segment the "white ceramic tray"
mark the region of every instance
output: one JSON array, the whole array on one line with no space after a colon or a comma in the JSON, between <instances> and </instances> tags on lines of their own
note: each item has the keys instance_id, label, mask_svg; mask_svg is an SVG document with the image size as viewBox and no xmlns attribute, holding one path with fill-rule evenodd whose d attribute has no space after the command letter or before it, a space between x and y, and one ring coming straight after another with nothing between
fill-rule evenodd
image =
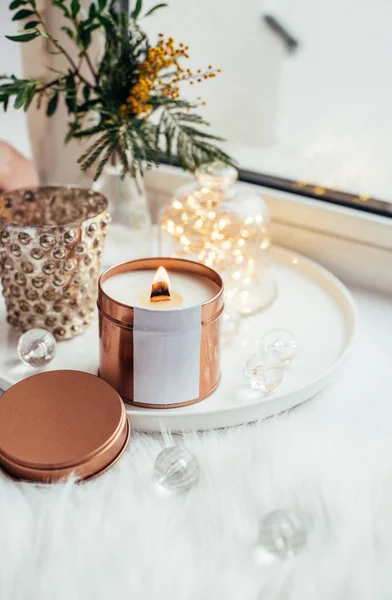
<instances>
[{"instance_id":1,"label":"white ceramic tray","mask_svg":"<svg viewBox=\"0 0 392 600\"><path fill-rule=\"evenodd\" d=\"M337 373L349 354L354 338L357 318L354 302L350 293L338 279L314 262L296 253L275 246L272 251L272 268L278 284L278 295L274 304L263 312L243 319L239 335L230 346L223 348L221 385L215 393L205 401L186 407L158 410L135 408L127 409L133 428L146 431L158 431L162 428L173 431L217 428L241 424L270 416L295 406L309 399L327 385ZM261 399L257 392L251 390L242 375L243 363L256 350L258 342L264 333L276 327L288 329L294 334L299 344L299 352L294 362L286 370L283 382L273 393ZM47 369L77 369L97 374L98 362L98 328L95 322L85 334L73 340L58 344L57 355ZM22 364L18 359L16 349L17 337L5 323L5 304L0 301L0 388L4 390L20 380L39 371Z\"/></svg>"}]
</instances>

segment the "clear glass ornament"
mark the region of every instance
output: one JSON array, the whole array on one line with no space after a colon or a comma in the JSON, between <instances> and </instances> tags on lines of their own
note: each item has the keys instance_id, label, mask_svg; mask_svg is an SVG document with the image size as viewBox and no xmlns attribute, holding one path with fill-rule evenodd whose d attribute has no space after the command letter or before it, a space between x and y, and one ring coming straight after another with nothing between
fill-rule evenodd
<instances>
[{"instance_id":1,"label":"clear glass ornament","mask_svg":"<svg viewBox=\"0 0 392 600\"><path fill-rule=\"evenodd\" d=\"M52 361L56 352L56 341L54 336L49 331L42 329L31 329L20 336L17 348L18 354L21 361L33 367L41 367L46 365Z\"/></svg>"},{"instance_id":2,"label":"clear glass ornament","mask_svg":"<svg viewBox=\"0 0 392 600\"><path fill-rule=\"evenodd\" d=\"M221 338L224 345L230 344L237 335L239 331L241 321L241 317L240 313L231 307L225 306L221 319Z\"/></svg>"},{"instance_id":3,"label":"clear glass ornament","mask_svg":"<svg viewBox=\"0 0 392 600\"><path fill-rule=\"evenodd\" d=\"M224 163L218 161L201 166L196 172L197 184L183 188L160 213L160 253L164 256L174 256L202 262L218 271L224 279L226 292L226 302L242 314L252 314L270 305L276 295L276 286L272 276L268 269L268 251L270 246L269 211L261 197L248 188L234 186L238 173L236 169Z\"/></svg>"},{"instance_id":4,"label":"clear glass ornament","mask_svg":"<svg viewBox=\"0 0 392 600\"><path fill-rule=\"evenodd\" d=\"M251 260L238 264L234 263L221 274L224 282L226 303L244 316L254 314L260 310L260 302L262 298L263 305L262 308L266 308L273 303L277 294L277 284L271 272L268 267L268 262L263 263Z\"/></svg>"},{"instance_id":5,"label":"clear glass ornament","mask_svg":"<svg viewBox=\"0 0 392 600\"><path fill-rule=\"evenodd\" d=\"M308 539L308 529L302 517L293 511L277 510L267 514L262 520L259 532L259 544L265 551L280 559L284 559L293 557L305 547Z\"/></svg>"},{"instance_id":6,"label":"clear glass ornament","mask_svg":"<svg viewBox=\"0 0 392 600\"><path fill-rule=\"evenodd\" d=\"M253 389L266 394L270 393L279 386L283 379L283 367L279 360L274 354L265 352L260 352L252 355L245 364L243 372L244 376L249 382Z\"/></svg>"},{"instance_id":7,"label":"clear glass ornament","mask_svg":"<svg viewBox=\"0 0 392 600\"><path fill-rule=\"evenodd\" d=\"M183 492L189 490L197 484L199 477L199 465L196 458L185 446L175 445L163 449L156 458L154 469L154 478L159 484L170 491L179 492Z\"/></svg>"},{"instance_id":8,"label":"clear glass ornament","mask_svg":"<svg viewBox=\"0 0 392 600\"><path fill-rule=\"evenodd\" d=\"M134 177L127 172L123 178L123 169L121 164L107 164L102 175L93 186L94 190L103 194L108 200L112 220L109 230L103 260L105 269L118 263L151 255L152 243L151 217L143 180L140 176Z\"/></svg>"},{"instance_id":9,"label":"clear glass ornament","mask_svg":"<svg viewBox=\"0 0 392 600\"><path fill-rule=\"evenodd\" d=\"M287 330L283 329L273 329L262 337L261 343L266 352L271 352L276 355L282 364L283 365L288 365L293 361L298 351L298 343L294 336Z\"/></svg>"}]
</instances>

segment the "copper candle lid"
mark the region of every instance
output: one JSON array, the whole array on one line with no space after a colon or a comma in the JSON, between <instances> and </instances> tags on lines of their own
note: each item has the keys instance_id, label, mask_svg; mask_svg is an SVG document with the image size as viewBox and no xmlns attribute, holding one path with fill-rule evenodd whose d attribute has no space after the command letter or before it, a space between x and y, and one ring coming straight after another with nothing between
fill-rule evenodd
<instances>
[{"instance_id":1,"label":"copper candle lid","mask_svg":"<svg viewBox=\"0 0 392 600\"><path fill-rule=\"evenodd\" d=\"M37 482L52 482L57 481L73 473L78 478L85 480L103 473L119 459L126 447L130 436L130 425L120 396L110 385L93 375L82 372L62 370L42 373L28 378L11 387L0 399L0 466L15 477Z\"/></svg>"}]
</instances>

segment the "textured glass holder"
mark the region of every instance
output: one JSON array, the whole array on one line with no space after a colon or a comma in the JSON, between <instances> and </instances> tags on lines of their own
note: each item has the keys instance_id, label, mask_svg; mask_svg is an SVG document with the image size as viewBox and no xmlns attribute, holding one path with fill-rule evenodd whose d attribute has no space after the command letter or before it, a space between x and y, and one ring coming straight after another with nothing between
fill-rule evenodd
<instances>
[{"instance_id":1,"label":"textured glass holder","mask_svg":"<svg viewBox=\"0 0 392 600\"><path fill-rule=\"evenodd\" d=\"M105 197L91 190L74 187L40 187L32 189L24 189L0 195L0 271L3 295L7 306L7 321L18 333L34 328L48 329L58 340L69 339L83 332L89 325L94 315L98 286L98 280L104 243L110 221Z\"/></svg>"}]
</instances>

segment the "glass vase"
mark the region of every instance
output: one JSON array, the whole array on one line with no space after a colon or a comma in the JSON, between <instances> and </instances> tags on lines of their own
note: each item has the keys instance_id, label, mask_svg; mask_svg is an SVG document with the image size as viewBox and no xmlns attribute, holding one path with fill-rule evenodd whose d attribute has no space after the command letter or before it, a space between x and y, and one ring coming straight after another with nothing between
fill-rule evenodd
<instances>
[{"instance_id":1,"label":"glass vase","mask_svg":"<svg viewBox=\"0 0 392 600\"><path fill-rule=\"evenodd\" d=\"M151 255L152 246L151 223L151 217L142 176L133 177L129 172L123 176L123 169L121 164L111 164L106 166L101 177L93 186L94 190L104 195L108 200L112 221L107 240L104 256L104 269L122 262Z\"/></svg>"},{"instance_id":2,"label":"glass vase","mask_svg":"<svg viewBox=\"0 0 392 600\"><path fill-rule=\"evenodd\" d=\"M225 286L225 302L243 315L253 314L267 307L274 301L277 291L276 282L269 268L270 228L270 218L268 209L262 198L250 188L237 187L234 185L238 174L236 169L221 162L215 162L200 167L196 172L197 183L180 189L168 205L163 208L160 215L160 251L162 255L175 256L204 263L218 271L223 278Z\"/></svg>"}]
</instances>

